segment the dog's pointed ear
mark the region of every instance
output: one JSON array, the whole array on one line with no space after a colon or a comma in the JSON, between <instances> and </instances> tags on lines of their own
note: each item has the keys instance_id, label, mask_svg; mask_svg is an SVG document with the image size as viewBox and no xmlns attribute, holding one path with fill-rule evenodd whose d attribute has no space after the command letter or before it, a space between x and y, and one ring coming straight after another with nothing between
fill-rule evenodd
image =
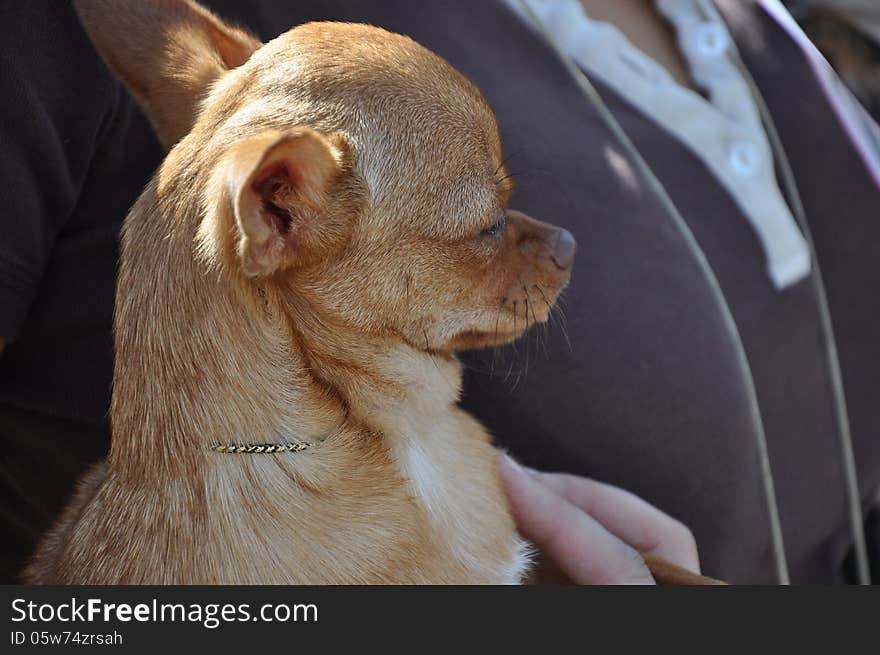
<instances>
[{"instance_id":1,"label":"dog's pointed ear","mask_svg":"<svg viewBox=\"0 0 880 655\"><path fill-rule=\"evenodd\" d=\"M88 35L107 64L123 81L144 108L164 146L169 149L192 128L200 103L210 84L226 71L241 65L262 45L259 39L242 29L228 25L206 9L191 0L74 0L75 8Z\"/></svg>"},{"instance_id":2,"label":"dog's pointed ear","mask_svg":"<svg viewBox=\"0 0 880 655\"><path fill-rule=\"evenodd\" d=\"M298 128L286 132L268 131L246 139L235 145L228 154L224 171L225 182L232 204L238 239L235 247L242 269L247 276L267 276L321 256L344 237L345 226L332 216L331 188L342 172L345 146L340 135L329 137L307 128Z\"/></svg>"}]
</instances>

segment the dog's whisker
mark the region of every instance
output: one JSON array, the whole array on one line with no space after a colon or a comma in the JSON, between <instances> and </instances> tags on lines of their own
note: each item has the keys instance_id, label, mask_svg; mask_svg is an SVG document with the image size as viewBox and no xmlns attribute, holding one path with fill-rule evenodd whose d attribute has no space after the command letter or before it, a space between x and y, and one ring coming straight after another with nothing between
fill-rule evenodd
<instances>
[{"instance_id":1,"label":"dog's whisker","mask_svg":"<svg viewBox=\"0 0 880 655\"><path fill-rule=\"evenodd\" d=\"M545 357L549 358L549 353L547 347L547 323L542 324L537 339L543 350ZM548 319L552 312L553 308L540 286L541 285L535 284L531 285L537 289L548 308ZM533 317L534 315L534 306L533 308ZM536 323L538 319L535 317ZM526 292L528 294L527 289Z\"/></svg>"},{"instance_id":2,"label":"dog's whisker","mask_svg":"<svg viewBox=\"0 0 880 655\"><path fill-rule=\"evenodd\" d=\"M555 316L559 319L557 322L559 326L567 345L570 352L573 351L572 344L570 338L566 320L565 315L561 308L556 311Z\"/></svg>"},{"instance_id":3,"label":"dog's whisker","mask_svg":"<svg viewBox=\"0 0 880 655\"><path fill-rule=\"evenodd\" d=\"M542 351L545 357L548 358L548 354L546 340L546 323L536 323L535 335L536 351L536 358L539 351Z\"/></svg>"},{"instance_id":4,"label":"dog's whisker","mask_svg":"<svg viewBox=\"0 0 880 655\"><path fill-rule=\"evenodd\" d=\"M522 284L522 289L526 295L527 301L527 313L530 306L531 307L532 317L532 325L539 325L534 307L534 301L532 300L526 285ZM536 355L540 345L540 331L538 331L535 338L536 342ZM522 283L521 277L520 278L520 282ZM546 353L546 346L545 348L545 355ZM526 367L528 369L528 362ZM528 313L527 315L527 321L528 319Z\"/></svg>"},{"instance_id":5,"label":"dog's whisker","mask_svg":"<svg viewBox=\"0 0 880 655\"><path fill-rule=\"evenodd\" d=\"M570 351L572 350L571 342L569 336L567 326L563 309L559 303L560 298L557 298L557 305L552 305L547 298L541 286L537 284L532 285L537 289L548 308L549 314L548 319L552 320L558 317L560 326L562 333ZM545 341L545 355L546 353L546 339ZM547 332L545 328L545 337Z\"/></svg>"},{"instance_id":6,"label":"dog's whisker","mask_svg":"<svg viewBox=\"0 0 880 655\"><path fill-rule=\"evenodd\" d=\"M492 348L492 357L490 367L490 376L494 375L497 358L498 350L497 346ZM496 313L496 318L493 336L493 344L497 344L498 336L498 327L501 314L501 310Z\"/></svg>"},{"instance_id":7,"label":"dog's whisker","mask_svg":"<svg viewBox=\"0 0 880 655\"><path fill-rule=\"evenodd\" d=\"M518 301L514 300L513 303L513 313L514 323L513 328L514 334L517 334L517 329L518 307ZM518 355L518 351L516 341L513 341L512 344L513 351L515 355Z\"/></svg>"},{"instance_id":8,"label":"dog's whisker","mask_svg":"<svg viewBox=\"0 0 880 655\"><path fill-rule=\"evenodd\" d=\"M537 316L536 316L534 308L534 301L532 300L527 287L523 284L522 288L526 295L528 304L527 307L531 306L532 313L533 325L538 324Z\"/></svg>"},{"instance_id":9,"label":"dog's whisker","mask_svg":"<svg viewBox=\"0 0 880 655\"><path fill-rule=\"evenodd\" d=\"M509 364L504 379L505 384L513 373L515 368L518 355L518 352L516 348L515 342L512 342L506 350L507 353L512 353L513 356L509 359ZM514 313L514 327L516 324L516 316Z\"/></svg>"},{"instance_id":10,"label":"dog's whisker","mask_svg":"<svg viewBox=\"0 0 880 655\"><path fill-rule=\"evenodd\" d=\"M555 305L551 305L540 285L536 284L534 286L540 293L549 310L549 316L550 320L558 318L558 323L570 352L573 351L568 331L567 323L564 311L562 293L557 297L557 301Z\"/></svg>"},{"instance_id":11,"label":"dog's whisker","mask_svg":"<svg viewBox=\"0 0 880 655\"><path fill-rule=\"evenodd\" d=\"M519 369L517 372L516 377L512 386L511 387L511 391L517 390L516 389L522 377L523 373L523 369Z\"/></svg>"},{"instance_id":12,"label":"dog's whisker","mask_svg":"<svg viewBox=\"0 0 880 655\"><path fill-rule=\"evenodd\" d=\"M525 324L524 333L526 337L524 340L525 344L525 361L524 368L527 373L530 361L529 345L530 345L528 336L529 320L529 301L527 297L524 301L524 312Z\"/></svg>"},{"instance_id":13,"label":"dog's whisker","mask_svg":"<svg viewBox=\"0 0 880 655\"><path fill-rule=\"evenodd\" d=\"M511 361L507 368L503 381L506 384L513 371L513 362Z\"/></svg>"},{"instance_id":14,"label":"dog's whisker","mask_svg":"<svg viewBox=\"0 0 880 655\"><path fill-rule=\"evenodd\" d=\"M568 329L566 316L563 307L559 306L555 308L555 314L552 310L550 315L558 318L558 324L561 330L570 352L573 351Z\"/></svg>"},{"instance_id":15,"label":"dog's whisker","mask_svg":"<svg viewBox=\"0 0 880 655\"><path fill-rule=\"evenodd\" d=\"M511 160L516 156L522 153L524 149L519 149L505 156L501 163L497 166L493 173L492 177L494 178L503 167Z\"/></svg>"},{"instance_id":16,"label":"dog's whisker","mask_svg":"<svg viewBox=\"0 0 880 655\"><path fill-rule=\"evenodd\" d=\"M534 284L533 287L537 289L548 308L548 311L553 309L553 307L547 298L541 286L537 284Z\"/></svg>"},{"instance_id":17,"label":"dog's whisker","mask_svg":"<svg viewBox=\"0 0 880 655\"><path fill-rule=\"evenodd\" d=\"M509 173L500 178L494 179L495 187L501 184L508 179L512 179L520 175L518 172L509 172Z\"/></svg>"}]
</instances>

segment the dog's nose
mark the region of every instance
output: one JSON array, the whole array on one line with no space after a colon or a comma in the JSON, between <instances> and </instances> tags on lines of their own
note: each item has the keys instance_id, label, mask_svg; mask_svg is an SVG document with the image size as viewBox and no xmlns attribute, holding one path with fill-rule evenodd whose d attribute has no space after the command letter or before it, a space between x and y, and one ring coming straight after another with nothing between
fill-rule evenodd
<instances>
[{"instance_id":1,"label":"dog's nose","mask_svg":"<svg viewBox=\"0 0 880 655\"><path fill-rule=\"evenodd\" d=\"M557 238L552 257L555 264L562 269L567 269L572 265L576 250L576 243L571 233L565 229L559 229Z\"/></svg>"}]
</instances>

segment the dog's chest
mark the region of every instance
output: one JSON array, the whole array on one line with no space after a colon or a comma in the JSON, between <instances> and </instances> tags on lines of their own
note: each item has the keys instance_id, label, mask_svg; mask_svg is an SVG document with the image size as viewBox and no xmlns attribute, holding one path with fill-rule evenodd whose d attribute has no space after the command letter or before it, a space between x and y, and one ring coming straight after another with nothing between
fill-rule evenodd
<instances>
[{"instance_id":1,"label":"dog's chest","mask_svg":"<svg viewBox=\"0 0 880 655\"><path fill-rule=\"evenodd\" d=\"M423 511L431 527L432 537L455 561L468 579L462 582L485 582L513 584L520 583L528 565L527 547L513 529L496 477L494 449L490 446L481 430L469 421L462 422L453 414L418 425L410 425L410 432L392 448L402 475L407 482L414 501Z\"/></svg>"}]
</instances>

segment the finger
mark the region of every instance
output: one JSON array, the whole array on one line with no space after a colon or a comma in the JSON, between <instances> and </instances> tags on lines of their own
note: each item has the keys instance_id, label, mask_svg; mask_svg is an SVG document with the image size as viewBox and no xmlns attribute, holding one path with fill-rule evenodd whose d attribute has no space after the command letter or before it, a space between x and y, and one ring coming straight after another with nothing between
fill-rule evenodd
<instances>
[{"instance_id":1,"label":"finger","mask_svg":"<svg viewBox=\"0 0 880 655\"><path fill-rule=\"evenodd\" d=\"M636 549L665 559L692 572L699 573L700 567L695 540L687 527L635 495L622 489L579 476L557 473L545 473L527 469L530 476L591 516L617 537Z\"/></svg>"},{"instance_id":2,"label":"finger","mask_svg":"<svg viewBox=\"0 0 880 655\"><path fill-rule=\"evenodd\" d=\"M606 530L601 524L574 505L534 479L505 455L501 460L501 473L515 522L522 535L542 549L565 573L574 582L580 584L655 584L644 561L637 551Z\"/></svg>"}]
</instances>

